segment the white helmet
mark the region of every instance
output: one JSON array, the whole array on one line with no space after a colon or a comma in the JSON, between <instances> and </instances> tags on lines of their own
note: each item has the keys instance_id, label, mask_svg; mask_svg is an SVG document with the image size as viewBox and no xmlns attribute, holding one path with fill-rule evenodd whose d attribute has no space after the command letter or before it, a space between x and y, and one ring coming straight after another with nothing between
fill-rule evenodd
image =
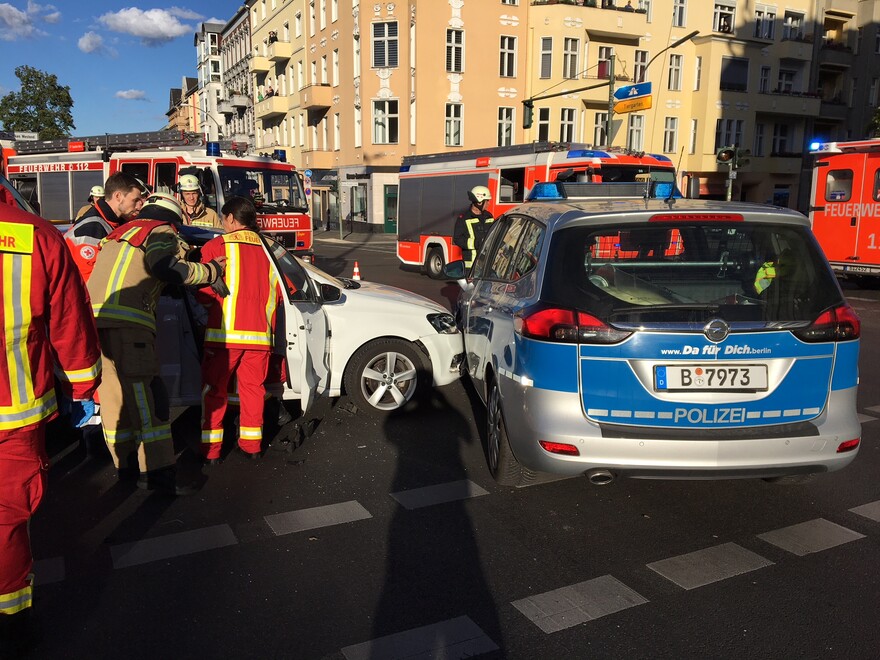
<instances>
[{"instance_id":1,"label":"white helmet","mask_svg":"<svg viewBox=\"0 0 880 660\"><path fill-rule=\"evenodd\" d=\"M485 186L474 186L468 193L468 197L473 204L480 204L487 201L491 198L490 190Z\"/></svg>"},{"instance_id":2,"label":"white helmet","mask_svg":"<svg viewBox=\"0 0 880 660\"><path fill-rule=\"evenodd\" d=\"M179 188L181 192L188 191L200 191L200 186L198 178L194 175L190 174L186 174L179 177Z\"/></svg>"},{"instance_id":3,"label":"white helmet","mask_svg":"<svg viewBox=\"0 0 880 660\"><path fill-rule=\"evenodd\" d=\"M147 199L142 210L139 214L139 217L149 217L151 206L171 212L175 214L178 222L184 222L184 214L180 202L172 196L164 193L153 193Z\"/></svg>"},{"instance_id":4,"label":"white helmet","mask_svg":"<svg viewBox=\"0 0 880 660\"><path fill-rule=\"evenodd\" d=\"M99 198L97 197L103 198L105 195L104 187L100 185L96 185L91 187L89 195L90 198Z\"/></svg>"}]
</instances>

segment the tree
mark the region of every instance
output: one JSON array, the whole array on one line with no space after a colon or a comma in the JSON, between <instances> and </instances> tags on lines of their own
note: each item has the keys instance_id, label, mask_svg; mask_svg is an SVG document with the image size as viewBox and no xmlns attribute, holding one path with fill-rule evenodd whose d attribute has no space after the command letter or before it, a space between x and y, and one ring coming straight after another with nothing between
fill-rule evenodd
<instances>
[{"instance_id":1,"label":"tree","mask_svg":"<svg viewBox=\"0 0 880 660\"><path fill-rule=\"evenodd\" d=\"M72 114L73 100L70 94L70 87L60 85L56 75L47 73L33 67L25 65L15 68L15 74L21 84L21 91L8 93L0 99L0 121L6 131L26 131L38 133L40 139L53 139L67 137L74 126Z\"/></svg>"},{"instance_id":2,"label":"tree","mask_svg":"<svg viewBox=\"0 0 880 660\"><path fill-rule=\"evenodd\" d=\"M873 116L868 125L866 129L867 137L871 138L875 138L880 137L880 108L876 108Z\"/></svg>"}]
</instances>

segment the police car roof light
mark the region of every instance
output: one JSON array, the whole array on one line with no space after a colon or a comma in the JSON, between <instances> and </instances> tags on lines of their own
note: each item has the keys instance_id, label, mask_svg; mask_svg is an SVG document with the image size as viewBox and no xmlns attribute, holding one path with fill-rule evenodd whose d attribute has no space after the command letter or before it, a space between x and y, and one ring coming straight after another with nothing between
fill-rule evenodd
<instances>
[{"instance_id":1,"label":"police car roof light","mask_svg":"<svg viewBox=\"0 0 880 660\"><path fill-rule=\"evenodd\" d=\"M222 156L219 142L208 142L206 146L206 155L210 157L218 157Z\"/></svg>"},{"instance_id":2,"label":"police car roof light","mask_svg":"<svg viewBox=\"0 0 880 660\"><path fill-rule=\"evenodd\" d=\"M745 217L741 214L729 213L662 213L653 215L649 218L649 222L743 222Z\"/></svg>"},{"instance_id":3,"label":"police car roof light","mask_svg":"<svg viewBox=\"0 0 880 660\"><path fill-rule=\"evenodd\" d=\"M537 182L528 195L528 201L546 201L567 199L561 182L553 182Z\"/></svg>"}]
</instances>

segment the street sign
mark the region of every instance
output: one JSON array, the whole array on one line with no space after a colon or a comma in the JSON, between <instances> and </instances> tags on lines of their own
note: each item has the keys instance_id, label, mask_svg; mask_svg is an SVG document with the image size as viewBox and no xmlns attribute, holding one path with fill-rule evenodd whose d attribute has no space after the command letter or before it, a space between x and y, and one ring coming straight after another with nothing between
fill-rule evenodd
<instances>
[{"instance_id":1,"label":"street sign","mask_svg":"<svg viewBox=\"0 0 880 660\"><path fill-rule=\"evenodd\" d=\"M649 109L652 107L652 96L644 96L626 100L617 101L613 106L614 113L619 114Z\"/></svg>"},{"instance_id":2,"label":"street sign","mask_svg":"<svg viewBox=\"0 0 880 660\"><path fill-rule=\"evenodd\" d=\"M304 173L304 176L308 178L311 178L312 176L312 170L310 169L306 169Z\"/></svg>"},{"instance_id":3,"label":"street sign","mask_svg":"<svg viewBox=\"0 0 880 660\"><path fill-rule=\"evenodd\" d=\"M38 140L38 132L32 132L14 131L14 139L22 141L34 141Z\"/></svg>"},{"instance_id":4,"label":"street sign","mask_svg":"<svg viewBox=\"0 0 880 660\"><path fill-rule=\"evenodd\" d=\"M639 84L624 86L615 90L613 95L616 100L624 100L651 95L652 91L651 82L644 82Z\"/></svg>"}]
</instances>

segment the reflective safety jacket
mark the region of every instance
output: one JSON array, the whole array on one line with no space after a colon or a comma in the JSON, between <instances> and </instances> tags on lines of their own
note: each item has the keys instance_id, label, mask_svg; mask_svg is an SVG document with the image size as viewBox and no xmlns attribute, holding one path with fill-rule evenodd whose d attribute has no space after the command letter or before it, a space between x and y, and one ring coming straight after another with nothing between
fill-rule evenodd
<instances>
[{"instance_id":1,"label":"reflective safety jacket","mask_svg":"<svg viewBox=\"0 0 880 660\"><path fill-rule=\"evenodd\" d=\"M187 224L194 226L222 230L223 228L218 215L214 210L208 207L204 203L200 202L190 214L186 205L182 203Z\"/></svg>"},{"instance_id":2,"label":"reflective safety jacket","mask_svg":"<svg viewBox=\"0 0 880 660\"><path fill-rule=\"evenodd\" d=\"M204 263L224 254L227 258L224 279L231 294L222 298L210 288L198 291L198 297L208 308L208 320L204 345L209 345L260 350L272 350L277 307L281 300L281 287L275 270L263 248L259 235L251 230L243 229L215 237L203 246L201 254Z\"/></svg>"},{"instance_id":3,"label":"reflective safety jacket","mask_svg":"<svg viewBox=\"0 0 880 660\"><path fill-rule=\"evenodd\" d=\"M6 205L0 207L0 295L5 351L0 358L0 433L55 417L57 413L56 376L65 395L77 399L92 399L99 381L101 366L97 334L86 288L61 235L55 227L40 218Z\"/></svg>"},{"instance_id":4,"label":"reflective safety jacket","mask_svg":"<svg viewBox=\"0 0 880 660\"><path fill-rule=\"evenodd\" d=\"M97 201L63 236L85 281L88 281L95 264L101 241L122 223L106 202L102 199Z\"/></svg>"},{"instance_id":5,"label":"reflective safety jacket","mask_svg":"<svg viewBox=\"0 0 880 660\"><path fill-rule=\"evenodd\" d=\"M110 233L103 242L88 284L98 328L137 326L156 332L155 312L161 291L165 284L202 285L213 282L219 275L219 268L214 264L191 263L185 260L189 247L179 236L173 224L163 221L139 218L122 225Z\"/></svg>"},{"instance_id":6,"label":"reflective safety jacket","mask_svg":"<svg viewBox=\"0 0 880 660\"><path fill-rule=\"evenodd\" d=\"M484 210L475 215L471 208L456 217L453 239L453 243L461 249L466 266L471 266L489 231L494 218L488 211Z\"/></svg>"}]
</instances>

